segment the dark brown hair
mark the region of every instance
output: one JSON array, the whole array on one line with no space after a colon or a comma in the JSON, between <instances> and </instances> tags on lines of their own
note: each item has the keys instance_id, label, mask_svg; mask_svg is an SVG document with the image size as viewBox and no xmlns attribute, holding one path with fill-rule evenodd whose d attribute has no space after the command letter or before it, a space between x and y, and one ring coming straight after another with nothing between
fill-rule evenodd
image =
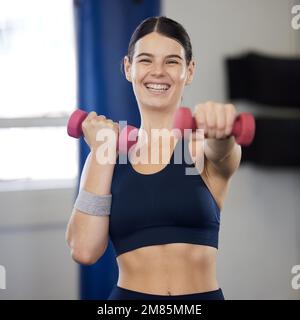
<instances>
[{"instance_id":1,"label":"dark brown hair","mask_svg":"<svg viewBox=\"0 0 300 320\"><path fill-rule=\"evenodd\" d=\"M192 47L189 35L181 24L171 19L164 16L159 16L155 17L151 17L144 20L139 24L133 33L130 40L128 47L128 51L127 55L130 63L132 63L134 52L136 42L143 37L152 32L156 32L173 39L179 42L183 46L185 53L186 64L189 65L192 58ZM123 60L122 62L122 73L123 71Z\"/></svg>"}]
</instances>

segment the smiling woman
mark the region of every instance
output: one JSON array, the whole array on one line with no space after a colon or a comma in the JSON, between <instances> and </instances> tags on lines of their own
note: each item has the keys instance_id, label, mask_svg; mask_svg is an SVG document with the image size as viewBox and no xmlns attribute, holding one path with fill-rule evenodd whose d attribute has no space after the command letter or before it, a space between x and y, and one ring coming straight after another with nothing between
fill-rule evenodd
<instances>
[{"instance_id":1,"label":"smiling woman","mask_svg":"<svg viewBox=\"0 0 300 320\"><path fill-rule=\"evenodd\" d=\"M218 285L215 274L215 264L219 222L219 208L202 178L198 179L182 175L180 168L170 164L165 167L161 164L155 165L151 163L132 165L134 151L137 147L138 142L130 154L129 171L116 164L111 190L114 198L109 225L109 233L116 250L119 269L119 280L108 300L119 299L224 299L223 294ZM141 127L147 135L149 143L146 148L150 149L160 143L153 139L151 134L154 129L172 129L174 114L179 106L185 86L193 81L195 66L190 39L184 28L175 21L165 17L152 17L142 22L136 29L131 38L128 49L128 53L123 60L126 79L131 82L141 116ZM171 161L175 152L179 150L180 143L175 139L170 145ZM125 191L125 184L129 182L133 187ZM146 188L141 186L147 184Z\"/></svg>"},{"instance_id":2,"label":"smiling woman","mask_svg":"<svg viewBox=\"0 0 300 320\"><path fill-rule=\"evenodd\" d=\"M188 36L182 26L176 22L172 21L173 27L172 29L170 20L164 17L160 17L160 19L152 18L149 19L139 26L133 34L129 44L128 55L124 57L125 74L128 81L132 82L133 88L141 113L145 112L149 109L157 108L164 109L172 105L173 111L179 106L184 88L184 86L190 84L192 80L195 67L195 63L192 57L192 47ZM142 127L149 127L149 123L143 122ZM151 122L156 126L162 125L156 121L153 123L151 118ZM166 128L165 123L162 127ZM169 129L171 124L169 122Z\"/></svg>"},{"instance_id":3,"label":"smiling woman","mask_svg":"<svg viewBox=\"0 0 300 320\"><path fill-rule=\"evenodd\" d=\"M118 158L114 165L102 166L96 163L96 127L113 126L111 121L91 112L84 124L84 133L91 148L90 156L86 162L81 185L85 192L81 192L79 196L84 206L73 214L68 226L67 237L75 260L87 264L93 264L104 254L110 237L115 249L119 270L119 278L108 299L110 300L135 299L224 299L222 291L216 278L216 261L220 220L220 213L230 177L237 168L240 160L240 148L229 135L235 116L235 109L233 105L226 105L210 102L197 106L195 118L198 126L203 127L210 141L206 143L205 148L194 157L191 150L203 143L191 134L189 140L185 139L181 140L173 131L174 116L179 107L185 86L192 82L195 69L195 63L189 36L180 24L171 19L162 16L148 18L139 25L131 37L127 54L123 60L126 79L131 83L138 105L141 117L141 132L145 133L148 139L147 143L140 143L141 137L129 151L127 163L119 163ZM148 162L137 164L134 158L145 150L149 151L152 160L153 150L159 150L160 155L167 151L171 154L168 164ZM152 136L154 130L163 130L169 133L167 146L161 142L160 136ZM204 170L200 171L196 165L197 159L203 158L203 150L205 155ZM95 218L89 208L96 203L100 204ZM191 175L186 174L186 166L194 170L195 174ZM171 161L178 156L184 160L179 164ZM109 206L107 200L109 194Z\"/></svg>"}]
</instances>

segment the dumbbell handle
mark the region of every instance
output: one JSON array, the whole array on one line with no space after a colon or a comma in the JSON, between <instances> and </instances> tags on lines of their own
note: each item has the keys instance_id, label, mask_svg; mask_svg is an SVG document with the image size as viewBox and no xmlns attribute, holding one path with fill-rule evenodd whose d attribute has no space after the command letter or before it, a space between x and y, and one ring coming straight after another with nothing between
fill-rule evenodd
<instances>
[{"instance_id":1,"label":"dumbbell handle","mask_svg":"<svg viewBox=\"0 0 300 320\"><path fill-rule=\"evenodd\" d=\"M119 132L117 147L118 152L126 153L129 148L134 144L136 143L138 136L138 129L132 126L128 125ZM81 137L83 133L82 128L82 122L84 121L88 114L87 112L80 109L76 109L71 115L68 121L67 127L67 131L68 135L75 138L79 138ZM130 133L130 139L129 141L128 137Z\"/></svg>"},{"instance_id":2,"label":"dumbbell handle","mask_svg":"<svg viewBox=\"0 0 300 320\"><path fill-rule=\"evenodd\" d=\"M235 120L231 134L233 136L234 136L237 143L244 146L247 146L251 144L254 138L255 132L255 120L252 114L248 113L240 113ZM183 137L184 135L184 129L192 129L194 132L197 128L196 121L192 114L190 108L184 107L180 107L177 111L175 115L173 124L173 128L179 128Z\"/></svg>"}]
</instances>

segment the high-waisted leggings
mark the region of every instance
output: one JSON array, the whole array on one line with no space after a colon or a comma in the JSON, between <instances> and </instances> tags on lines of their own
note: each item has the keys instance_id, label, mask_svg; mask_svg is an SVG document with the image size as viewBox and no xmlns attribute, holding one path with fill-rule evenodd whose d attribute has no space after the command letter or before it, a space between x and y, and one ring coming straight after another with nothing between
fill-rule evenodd
<instances>
[{"instance_id":1,"label":"high-waisted leggings","mask_svg":"<svg viewBox=\"0 0 300 320\"><path fill-rule=\"evenodd\" d=\"M222 292L221 288L213 291L204 292L188 294L178 295L160 295L144 293L123 288L115 285L112 290L107 300L224 300L223 292Z\"/></svg>"}]
</instances>

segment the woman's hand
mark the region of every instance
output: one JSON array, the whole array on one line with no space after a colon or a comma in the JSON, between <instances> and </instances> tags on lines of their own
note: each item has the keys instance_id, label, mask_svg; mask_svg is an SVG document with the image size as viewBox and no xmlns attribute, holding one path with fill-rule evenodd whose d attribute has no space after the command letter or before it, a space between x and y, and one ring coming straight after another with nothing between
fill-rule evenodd
<instances>
[{"instance_id":1,"label":"woman's hand","mask_svg":"<svg viewBox=\"0 0 300 320\"><path fill-rule=\"evenodd\" d=\"M84 135L84 139L90 148L92 152L96 152L98 157L100 156L104 159L105 156L103 151L104 149L99 147L106 143L109 148L115 148L112 150L110 150L116 158L118 153L116 149L119 133L119 127L118 123L111 120L102 115L97 116L97 113L93 111L94 112L90 112L83 122L82 125L82 130Z\"/></svg>"},{"instance_id":2,"label":"woman's hand","mask_svg":"<svg viewBox=\"0 0 300 320\"><path fill-rule=\"evenodd\" d=\"M206 138L217 139L225 139L229 137L231 133L237 114L236 107L232 104L223 104L210 101L203 104L198 104L196 105L194 117L196 121L197 129L204 129L204 134Z\"/></svg>"},{"instance_id":3,"label":"woman's hand","mask_svg":"<svg viewBox=\"0 0 300 320\"><path fill-rule=\"evenodd\" d=\"M197 130L191 134L189 146L193 161L194 161L199 172L202 172L204 166L205 158L211 161L222 175L229 177L237 167L239 163L241 155L241 150L240 146L236 144L234 137L231 134L235 120L237 116L237 112L235 106L231 104L223 104L210 101L203 104L196 104L194 116L197 128ZM224 159L228 159L225 162Z\"/></svg>"}]
</instances>

